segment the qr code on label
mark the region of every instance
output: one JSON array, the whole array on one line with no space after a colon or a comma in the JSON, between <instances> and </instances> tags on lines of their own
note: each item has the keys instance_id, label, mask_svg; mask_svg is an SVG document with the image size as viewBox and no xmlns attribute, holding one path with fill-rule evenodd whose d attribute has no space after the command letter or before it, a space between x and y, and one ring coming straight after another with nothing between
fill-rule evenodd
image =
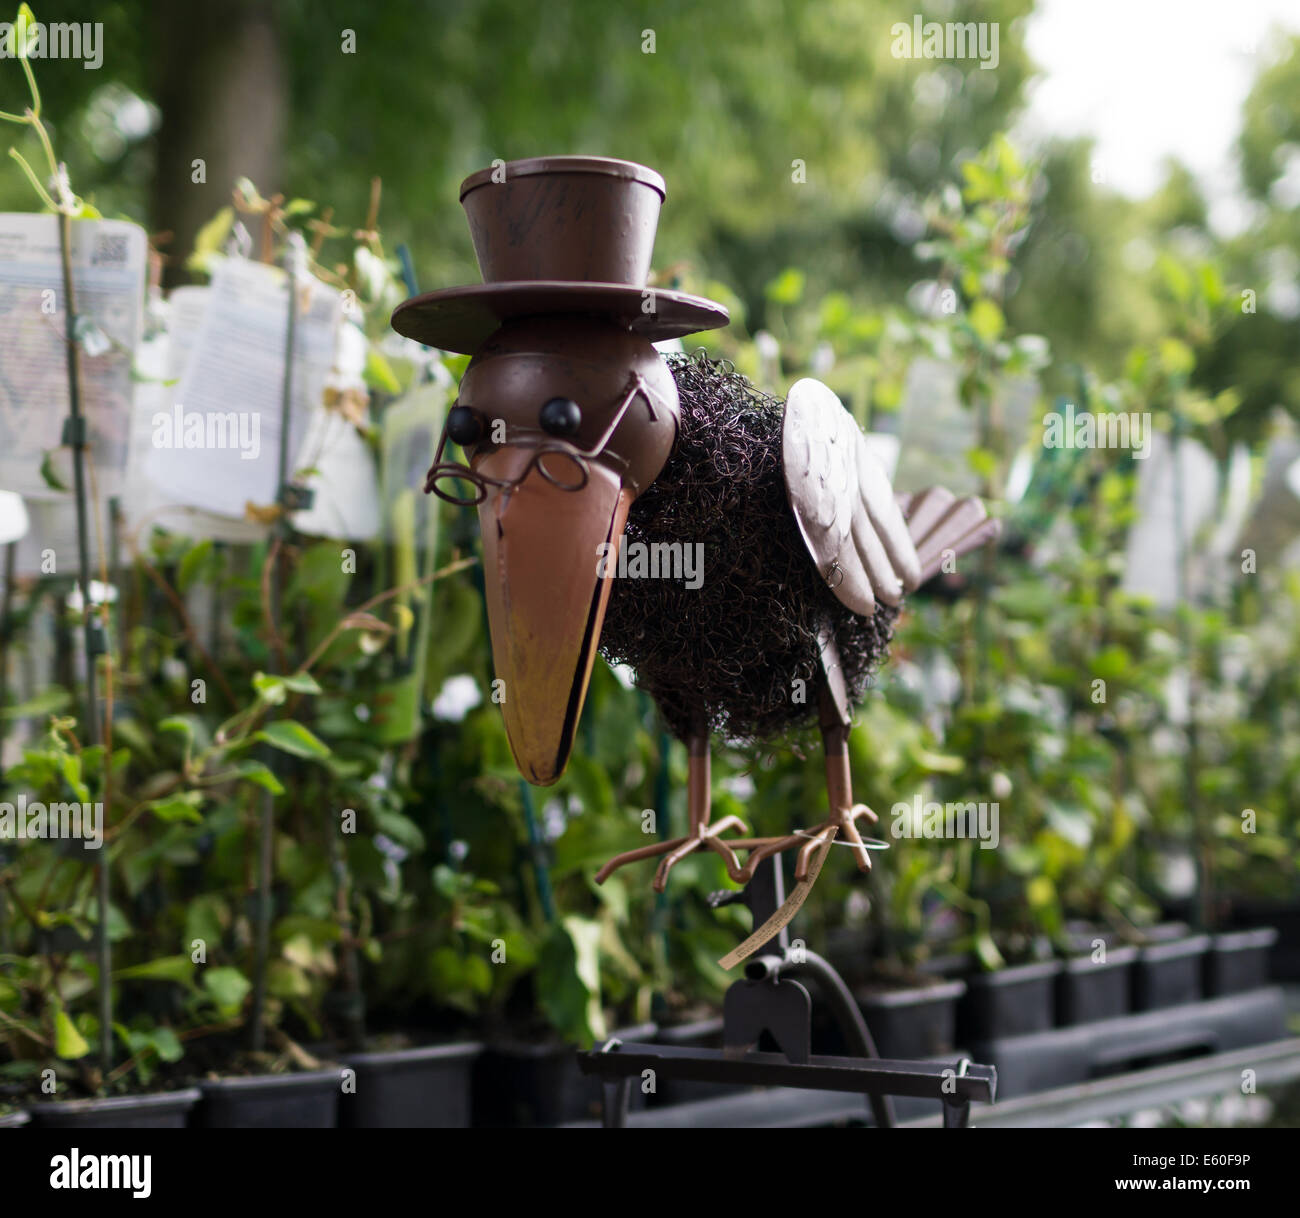
<instances>
[{"instance_id":1,"label":"qr code on label","mask_svg":"<svg viewBox=\"0 0 1300 1218\"><path fill-rule=\"evenodd\" d=\"M92 259L92 266L125 265L128 252L128 242L126 234L99 234L96 239L96 243Z\"/></svg>"}]
</instances>

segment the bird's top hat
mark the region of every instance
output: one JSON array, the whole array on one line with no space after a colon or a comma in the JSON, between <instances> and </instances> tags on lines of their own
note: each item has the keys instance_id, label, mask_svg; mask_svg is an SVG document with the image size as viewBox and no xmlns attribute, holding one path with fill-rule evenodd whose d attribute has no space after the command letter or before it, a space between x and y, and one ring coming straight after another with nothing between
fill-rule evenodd
<instances>
[{"instance_id":1,"label":"bird's top hat","mask_svg":"<svg viewBox=\"0 0 1300 1218\"><path fill-rule=\"evenodd\" d=\"M646 286L660 208L667 191L661 175L641 165L611 158L566 156L511 161L473 174L462 183L459 197L466 210L483 283L434 291L407 300L395 310L391 322L396 332L430 346L459 353L474 353L502 324L515 318L572 313L607 318L654 342L726 325L730 317L721 305L689 294Z\"/></svg>"}]
</instances>

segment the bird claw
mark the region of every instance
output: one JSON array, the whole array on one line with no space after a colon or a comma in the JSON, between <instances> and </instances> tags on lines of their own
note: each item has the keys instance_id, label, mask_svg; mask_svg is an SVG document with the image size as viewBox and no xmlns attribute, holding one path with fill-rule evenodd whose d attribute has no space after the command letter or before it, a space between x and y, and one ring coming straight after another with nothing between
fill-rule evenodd
<instances>
[{"instance_id":1,"label":"bird claw","mask_svg":"<svg viewBox=\"0 0 1300 1218\"><path fill-rule=\"evenodd\" d=\"M663 857L656 871L652 886L656 892L663 893L666 888L667 877L675 865L690 854L701 848L711 849L722 857L729 877L734 880L741 870L740 862L733 849L716 835L730 828L738 828L743 834L749 831L738 816L730 815L715 823L702 825L691 835L679 840L673 849Z\"/></svg>"},{"instance_id":2,"label":"bird claw","mask_svg":"<svg viewBox=\"0 0 1300 1218\"><path fill-rule=\"evenodd\" d=\"M703 848L712 850L723 858L729 878L738 883L742 868L732 847L716 835L734 827L744 833L749 832L739 816L729 815L716 822L699 826L695 831L687 836L625 852L608 861L595 876L596 882L601 883L616 870L631 863L659 855L663 855L653 881L655 891L662 893L665 889L668 874L676 864L693 852Z\"/></svg>"},{"instance_id":3,"label":"bird claw","mask_svg":"<svg viewBox=\"0 0 1300 1218\"><path fill-rule=\"evenodd\" d=\"M810 830L799 830L783 838L758 839L752 842L735 843L740 848L750 847L751 852L739 875L731 877L745 883L752 879L759 863L774 855L798 847L799 851L795 871L796 882L807 878L815 852L820 847L831 830L836 830L836 840L853 847L859 869L865 872L871 869L870 853L857 830L855 822L864 816L874 823L879 817L865 804L856 804L850 808L833 813L826 821Z\"/></svg>"}]
</instances>

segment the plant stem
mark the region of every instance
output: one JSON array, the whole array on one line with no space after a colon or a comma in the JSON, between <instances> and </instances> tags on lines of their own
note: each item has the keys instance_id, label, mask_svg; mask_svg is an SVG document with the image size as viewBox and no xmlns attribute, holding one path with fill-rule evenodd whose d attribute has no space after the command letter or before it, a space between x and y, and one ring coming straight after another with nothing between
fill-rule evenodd
<instances>
[{"instance_id":1,"label":"plant stem","mask_svg":"<svg viewBox=\"0 0 1300 1218\"><path fill-rule=\"evenodd\" d=\"M99 744L101 737L96 686L98 638L95 628L96 616L91 599L87 496L86 492L84 418L82 411L79 351L75 330L76 309L71 260L71 217L65 212L58 216L65 311L65 339L67 366L78 545L78 576L83 596L83 623L86 664L86 703L87 731L92 745ZM97 922L96 927L101 1069L106 1076L112 1068L112 1036L111 954L107 929L109 902L109 861L106 852L96 865Z\"/></svg>"},{"instance_id":2,"label":"plant stem","mask_svg":"<svg viewBox=\"0 0 1300 1218\"><path fill-rule=\"evenodd\" d=\"M282 610L282 591L278 553L290 529L287 497L288 453L296 331L297 288L292 249L290 249L287 279L288 310L286 332L286 352L282 391L278 461L277 492L281 513L276 521L272 549L268 604L271 623L278 623ZM259 830L255 972L249 1045L255 1053L261 1051L264 1043L263 1022L270 934L274 828L274 795L265 790L262 801ZM274 773L276 762L274 750L267 749L267 763ZM276 650L272 647L269 653L273 673L275 669Z\"/></svg>"}]
</instances>

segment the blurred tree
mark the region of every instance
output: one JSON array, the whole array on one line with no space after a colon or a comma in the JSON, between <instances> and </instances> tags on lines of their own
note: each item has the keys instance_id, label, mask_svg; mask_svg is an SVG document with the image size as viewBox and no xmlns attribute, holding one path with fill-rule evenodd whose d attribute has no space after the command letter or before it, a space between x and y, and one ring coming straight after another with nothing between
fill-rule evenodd
<instances>
[{"instance_id":1,"label":"blurred tree","mask_svg":"<svg viewBox=\"0 0 1300 1218\"><path fill-rule=\"evenodd\" d=\"M148 81L152 98L161 111L149 211L155 230L171 231L169 281L182 280L181 255L192 249L199 230L229 200L232 183L241 176L251 179L266 195L284 186L284 146L289 114L287 33L263 0L192 0L181 6L166 0L149 0L146 19L149 46Z\"/></svg>"}]
</instances>

